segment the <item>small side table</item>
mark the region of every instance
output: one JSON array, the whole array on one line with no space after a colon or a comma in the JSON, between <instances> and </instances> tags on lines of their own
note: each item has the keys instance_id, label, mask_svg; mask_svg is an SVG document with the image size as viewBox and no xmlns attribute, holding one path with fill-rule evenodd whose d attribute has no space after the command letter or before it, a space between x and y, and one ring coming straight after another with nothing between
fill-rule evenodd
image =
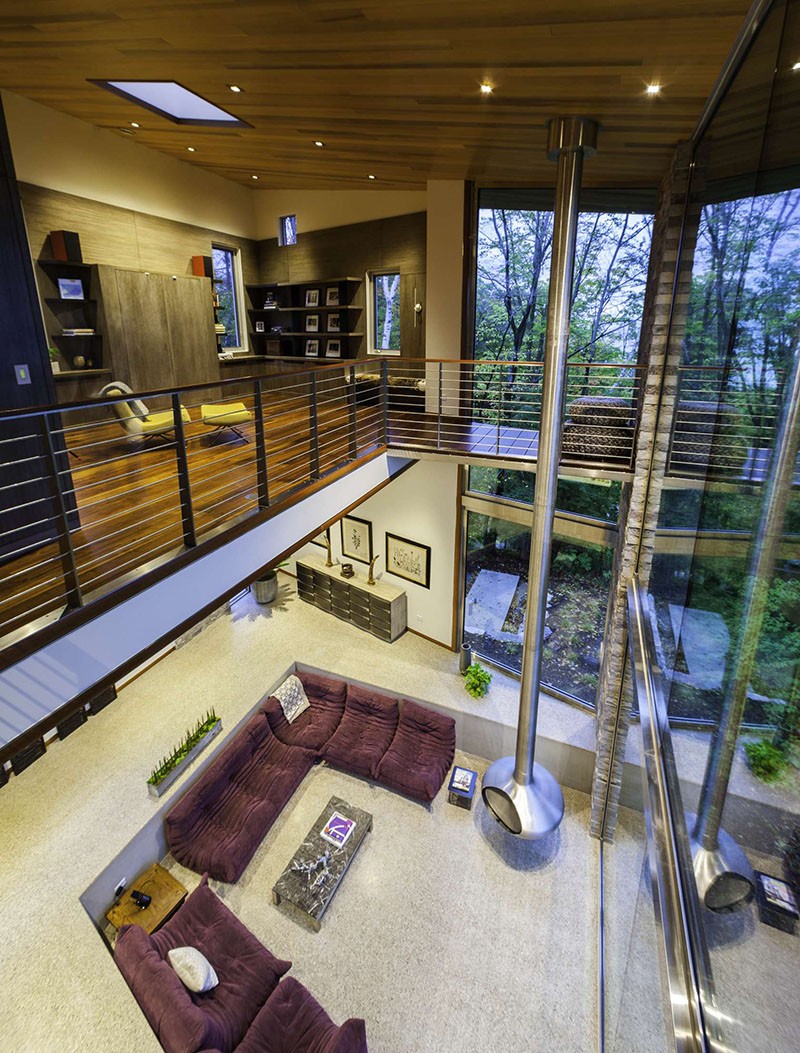
<instances>
[{"instance_id":1,"label":"small side table","mask_svg":"<svg viewBox=\"0 0 800 1053\"><path fill-rule=\"evenodd\" d=\"M153 933L165 922L186 899L187 891L168 871L157 863L137 878L125 891L118 902L106 914L107 921L117 929L126 924L134 924L144 928L146 932ZM151 897L151 902L145 909L141 909L131 898L131 892L135 889Z\"/></svg>"},{"instance_id":2,"label":"small side table","mask_svg":"<svg viewBox=\"0 0 800 1053\"><path fill-rule=\"evenodd\" d=\"M477 782L477 771L456 766L453 769L448 787L448 797L449 803L467 810L471 810Z\"/></svg>"}]
</instances>

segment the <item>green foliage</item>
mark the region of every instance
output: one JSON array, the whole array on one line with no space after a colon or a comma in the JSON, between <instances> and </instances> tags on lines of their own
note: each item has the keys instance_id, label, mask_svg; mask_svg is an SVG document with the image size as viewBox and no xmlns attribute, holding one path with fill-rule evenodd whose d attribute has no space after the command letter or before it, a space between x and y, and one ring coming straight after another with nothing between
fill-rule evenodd
<instances>
[{"instance_id":1,"label":"green foliage","mask_svg":"<svg viewBox=\"0 0 800 1053\"><path fill-rule=\"evenodd\" d=\"M783 772L787 763L786 753L766 738L758 741L746 743L744 747L748 765L755 776L766 782L775 781Z\"/></svg>"},{"instance_id":2,"label":"green foliage","mask_svg":"<svg viewBox=\"0 0 800 1053\"><path fill-rule=\"evenodd\" d=\"M205 719L197 722L193 729L189 729L179 744L170 755L162 759L158 766L153 769L150 776L147 780L149 784L158 785L191 751L219 721L212 706L206 713Z\"/></svg>"},{"instance_id":3,"label":"green foliage","mask_svg":"<svg viewBox=\"0 0 800 1053\"><path fill-rule=\"evenodd\" d=\"M473 662L467 669L465 676L465 686L467 691L472 697L477 698L485 696L488 691L492 678L492 674L486 670L478 662Z\"/></svg>"},{"instance_id":4,"label":"green foliage","mask_svg":"<svg viewBox=\"0 0 800 1053\"><path fill-rule=\"evenodd\" d=\"M51 362L58 361L59 353L57 349L53 347L48 347L48 352L49 358Z\"/></svg>"}]
</instances>

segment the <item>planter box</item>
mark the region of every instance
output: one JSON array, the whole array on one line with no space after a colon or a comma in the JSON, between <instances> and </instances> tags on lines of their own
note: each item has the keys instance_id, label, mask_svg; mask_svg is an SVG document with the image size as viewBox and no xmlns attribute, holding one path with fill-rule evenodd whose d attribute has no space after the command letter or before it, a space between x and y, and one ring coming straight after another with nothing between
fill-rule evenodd
<instances>
[{"instance_id":1,"label":"planter box","mask_svg":"<svg viewBox=\"0 0 800 1053\"><path fill-rule=\"evenodd\" d=\"M262 604L268 604L273 602L277 598L278 590L278 586L277 575L275 574L267 578L257 579L252 584L253 595L256 601Z\"/></svg>"},{"instance_id":2,"label":"planter box","mask_svg":"<svg viewBox=\"0 0 800 1053\"><path fill-rule=\"evenodd\" d=\"M177 780L218 734L222 728L221 719L209 729L201 740L176 766L167 776L156 784L147 783L148 792L151 797L158 798Z\"/></svg>"}]
</instances>

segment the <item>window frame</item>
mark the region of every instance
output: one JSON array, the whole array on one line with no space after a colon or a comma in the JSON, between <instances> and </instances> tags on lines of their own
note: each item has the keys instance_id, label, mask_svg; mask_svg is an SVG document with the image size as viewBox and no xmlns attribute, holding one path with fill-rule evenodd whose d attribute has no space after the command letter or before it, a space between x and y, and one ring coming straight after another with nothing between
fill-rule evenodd
<instances>
[{"instance_id":1,"label":"window frame","mask_svg":"<svg viewBox=\"0 0 800 1053\"><path fill-rule=\"evenodd\" d=\"M248 334L246 319L246 313L243 309L244 301L244 286L241 259L241 252L240 247L220 242L212 242L212 262L214 250L230 253L232 261L233 281L233 303L235 315L238 339L238 344L226 346L225 350L234 354L245 354L249 353Z\"/></svg>"},{"instance_id":2,"label":"window frame","mask_svg":"<svg viewBox=\"0 0 800 1053\"><path fill-rule=\"evenodd\" d=\"M402 280L402 272L400 267L384 267L379 270L369 271L366 275L366 284L367 290L366 301L367 337L367 355L381 357L402 357L402 320L400 312L400 284ZM395 349L384 349L376 347L377 339L377 321L375 303L376 280L382 277L396 275L398 279L398 317L399 347Z\"/></svg>"}]
</instances>

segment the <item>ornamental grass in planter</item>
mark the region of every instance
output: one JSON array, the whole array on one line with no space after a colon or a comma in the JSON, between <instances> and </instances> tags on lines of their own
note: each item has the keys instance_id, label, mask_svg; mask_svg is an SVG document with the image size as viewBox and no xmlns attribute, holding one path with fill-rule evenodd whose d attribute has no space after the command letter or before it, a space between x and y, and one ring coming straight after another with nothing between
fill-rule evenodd
<instances>
[{"instance_id":1,"label":"ornamental grass in planter","mask_svg":"<svg viewBox=\"0 0 800 1053\"><path fill-rule=\"evenodd\" d=\"M152 797L160 797L217 735L222 728L221 719L217 717L212 706L203 720L197 722L194 728L188 730L178 746L153 769L147 781L148 791Z\"/></svg>"}]
</instances>

